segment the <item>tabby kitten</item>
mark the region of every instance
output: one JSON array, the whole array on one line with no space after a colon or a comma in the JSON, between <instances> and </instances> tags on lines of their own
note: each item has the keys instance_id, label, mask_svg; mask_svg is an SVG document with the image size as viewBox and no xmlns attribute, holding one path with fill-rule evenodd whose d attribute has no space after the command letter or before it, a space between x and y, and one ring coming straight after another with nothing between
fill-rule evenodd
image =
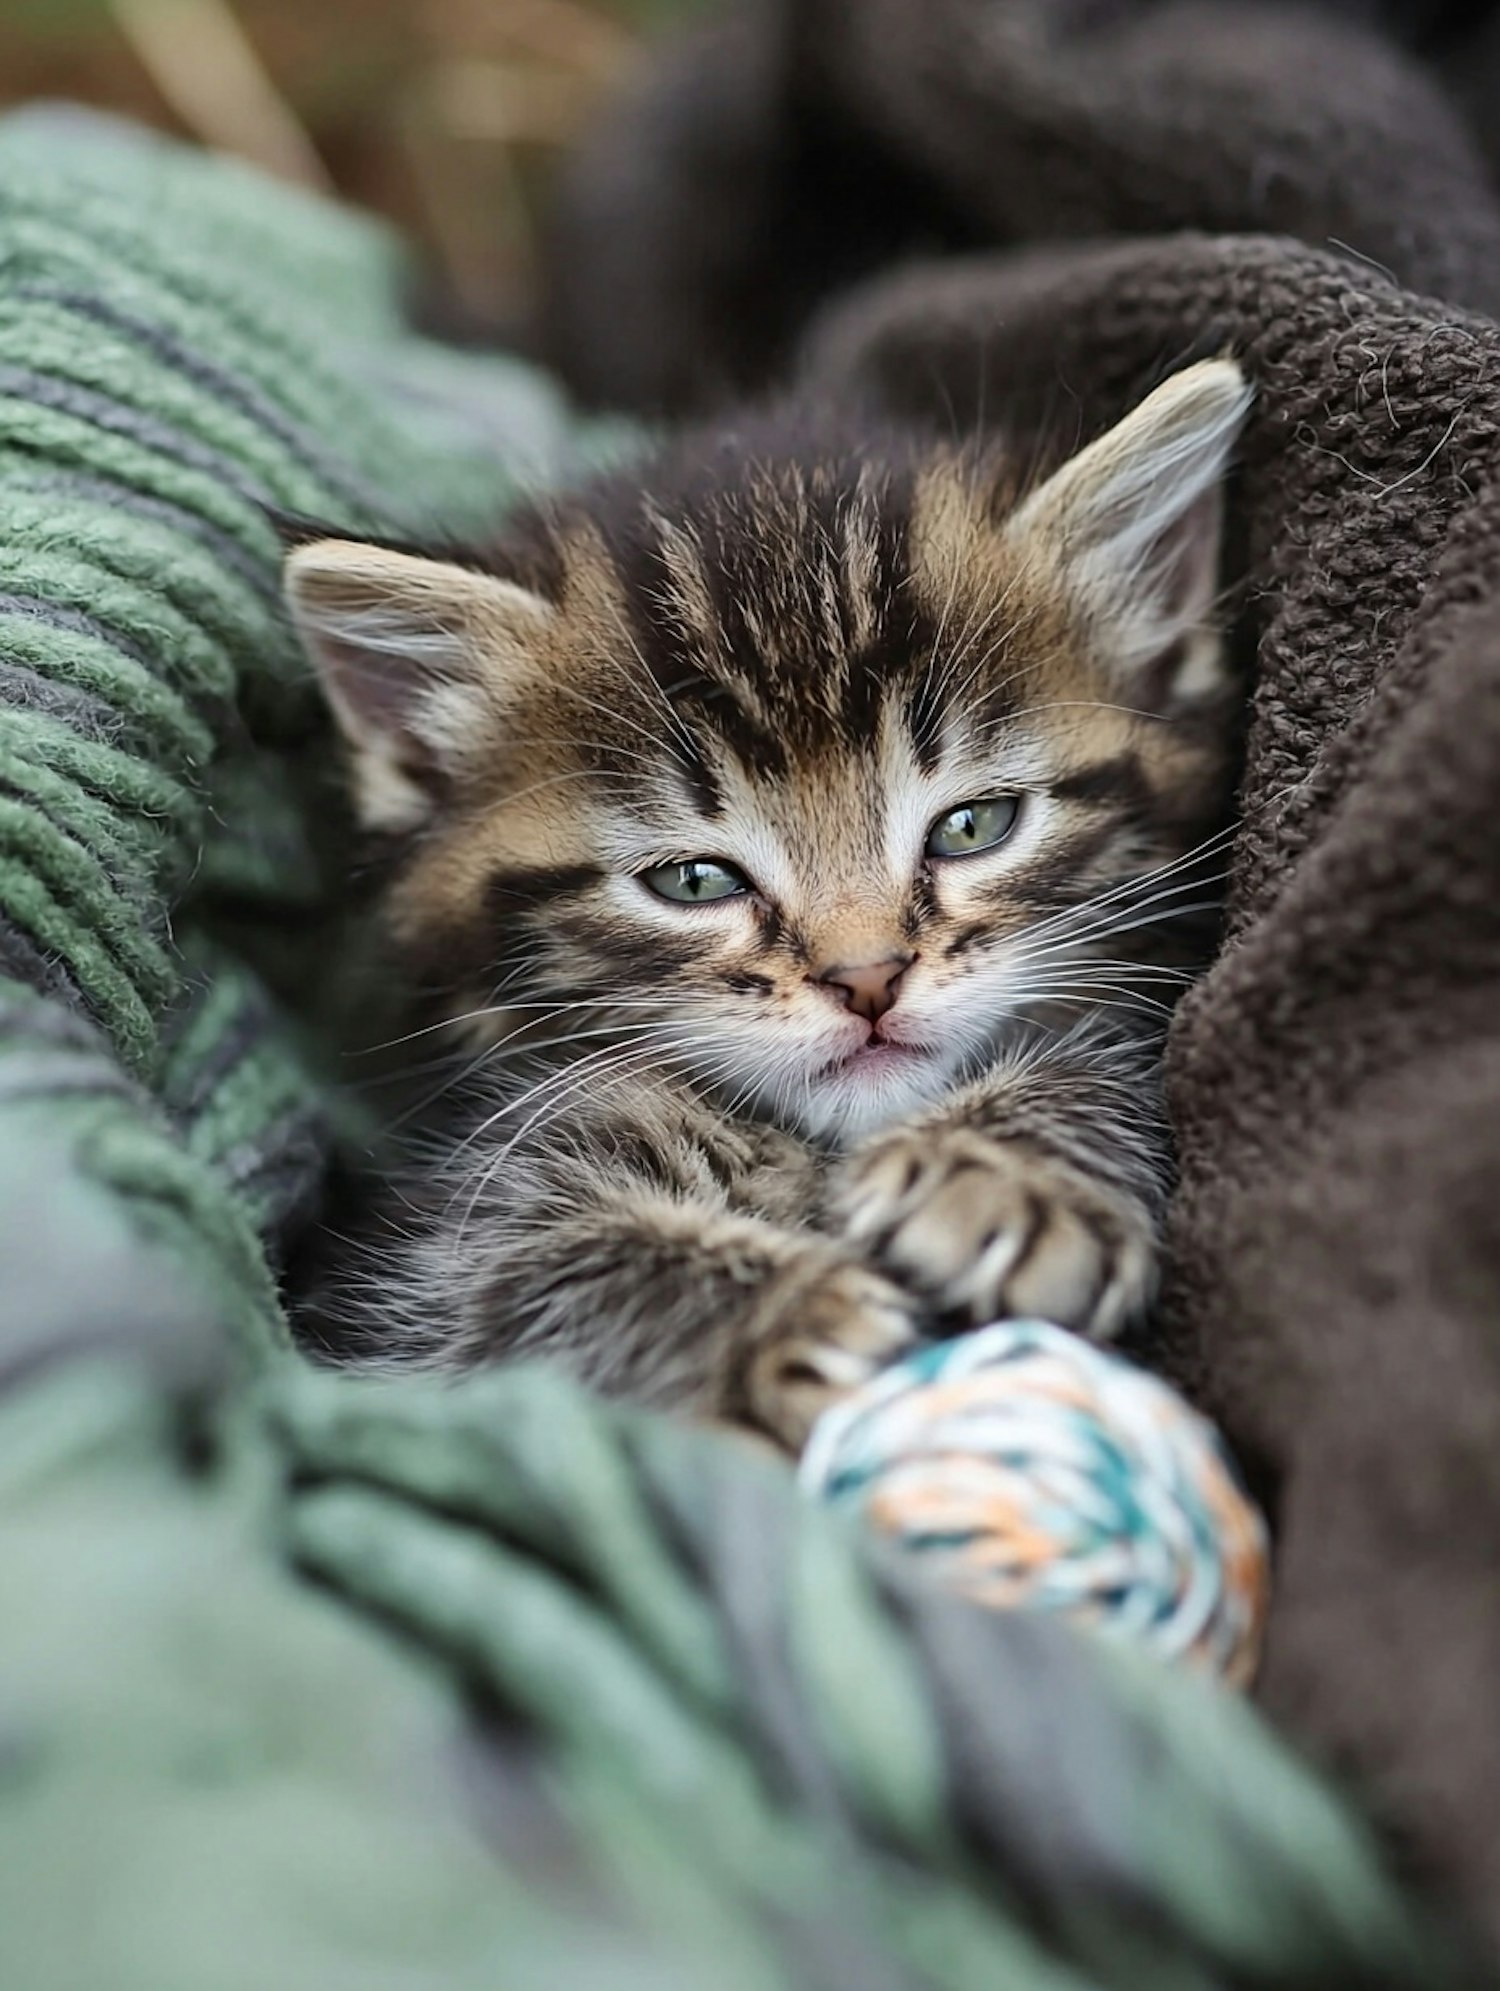
<instances>
[{"instance_id":1,"label":"tabby kitten","mask_svg":"<svg viewBox=\"0 0 1500 1991\"><path fill-rule=\"evenodd\" d=\"M1233 705L1214 617L1223 471L1252 396L1235 364L1218 360L1174 375L1118 426L1030 489L989 449L769 417L680 445L649 466L527 513L483 558L428 557L344 539L309 540L288 555L287 600L347 741L359 814L391 853L384 917L412 1028L442 1017L471 1049L340 1284L339 1308L366 1355L456 1367L519 1352L553 1355L611 1394L739 1421L796 1447L822 1407L923 1334L1006 1314L1038 1314L1102 1336L1143 1308L1152 1287L1166 1160L1158 1095L1160 991L1172 987L1173 917L1202 896L1184 865L1226 808Z\"/></svg>"}]
</instances>

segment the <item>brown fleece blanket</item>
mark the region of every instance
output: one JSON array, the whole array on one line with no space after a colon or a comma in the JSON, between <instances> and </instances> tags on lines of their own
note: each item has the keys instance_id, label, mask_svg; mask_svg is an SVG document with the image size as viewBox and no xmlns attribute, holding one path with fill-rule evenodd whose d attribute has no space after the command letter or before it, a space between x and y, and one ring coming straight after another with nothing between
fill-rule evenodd
<instances>
[{"instance_id":1,"label":"brown fleece blanket","mask_svg":"<svg viewBox=\"0 0 1500 1991\"><path fill-rule=\"evenodd\" d=\"M1483 6L1307 12L1189 0L790 0L727 18L670 53L578 162L553 236L552 350L585 393L675 410L766 381L795 362L812 381L861 388L889 406L1072 444L1185 359L1232 347L1260 389L1238 486L1235 565L1252 693L1226 950L1177 1019L1170 1090L1183 1159L1171 1279L1155 1354L1219 1416L1267 1489L1279 1528L1279 1582L1263 1702L1320 1760L1353 1781L1427 1871L1500 1934L1500 491L1500 212L1476 138L1414 44L1483 105L1500 39Z\"/></svg>"}]
</instances>

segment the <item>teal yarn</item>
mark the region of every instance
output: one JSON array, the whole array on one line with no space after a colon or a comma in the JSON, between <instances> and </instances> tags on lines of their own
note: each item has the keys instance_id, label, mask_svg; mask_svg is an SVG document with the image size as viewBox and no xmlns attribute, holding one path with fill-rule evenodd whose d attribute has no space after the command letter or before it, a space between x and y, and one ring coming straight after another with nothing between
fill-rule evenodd
<instances>
[{"instance_id":1,"label":"teal yarn","mask_svg":"<svg viewBox=\"0 0 1500 1991\"><path fill-rule=\"evenodd\" d=\"M1127 1361L1043 1321L1011 1321L934 1345L891 1368L819 1422L803 1460L802 1483L815 1497L859 1515L925 1561L938 1578L987 1606L1049 1612L1171 1659L1190 1661L1239 1686L1254 1674L1267 1602L1268 1555L1265 1529L1216 1430L1164 1384Z\"/></svg>"}]
</instances>

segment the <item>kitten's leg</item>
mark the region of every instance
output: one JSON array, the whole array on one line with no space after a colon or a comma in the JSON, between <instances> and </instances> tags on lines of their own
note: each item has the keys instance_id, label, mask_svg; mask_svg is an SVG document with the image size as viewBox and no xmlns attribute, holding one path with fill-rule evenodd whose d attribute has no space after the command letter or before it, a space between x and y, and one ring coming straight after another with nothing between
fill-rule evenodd
<instances>
[{"instance_id":1,"label":"kitten's leg","mask_svg":"<svg viewBox=\"0 0 1500 1991\"><path fill-rule=\"evenodd\" d=\"M758 1428L794 1449L801 1446L820 1411L866 1379L914 1340L916 1307L904 1291L830 1240L795 1234L755 1218L642 1190L610 1191L574 1216L535 1225L497 1267L487 1299L500 1347L559 1358L584 1380L629 1401L698 1413Z\"/></svg>"},{"instance_id":2,"label":"kitten's leg","mask_svg":"<svg viewBox=\"0 0 1500 1991\"><path fill-rule=\"evenodd\" d=\"M430 1232L404 1261L409 1280L396 1306L408 1321L434 1317L430 1306L443 1306L441 1340L410 1352L449 1367L530 1355L559 1361L585 1382L616 1398L740 1423L798 1449L820 1412L916 1340L918 1304L847 1246L790 1222L792 1206L809 1211L814 1160L803 1149L800 1169L777 1168L720 1125L696 1129L664 1110L660 1085L637 1111L550 1129L545 1149L515 1155L489 1192Z\"/></svg>"},{"instance_id":3,"label":"kitten's leg","mask_svg":"<svg viewBox=\"0 0 1500 1991\"><path fill-rule=\"evenodd\" d=\"M1058 1041L1003 1059L940 1106L862 1143L833 1171L829 1200L830 1225L954 1325L972 1325L1003 1316L1037 1315L1098 1336L1110 1335L1145 1307L1153 1291L1169 1155L1160 1098L1159 1054L1154 1046L1091 1035Z\"/></svg>"}]
</instances>

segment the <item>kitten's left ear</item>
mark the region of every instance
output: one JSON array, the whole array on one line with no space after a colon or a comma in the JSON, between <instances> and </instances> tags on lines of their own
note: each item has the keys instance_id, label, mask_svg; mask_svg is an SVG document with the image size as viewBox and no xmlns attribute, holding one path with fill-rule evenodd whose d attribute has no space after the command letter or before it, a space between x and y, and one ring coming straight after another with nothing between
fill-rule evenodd
<instances>
[{"instance_id":1,"label":"kitten's left ear","mask_svg":"<svg viewBox=\"0 0 1500 1991\"><path fill-rule=\"evenodd\" d=\"M1006 526L1006 538L1028 566L1052 567L1089 625L1097 654L1120 684L1158 706L1212 688L1220 677L1222 644L1212 622L1222 529L1224 471L1254 395L1237 364L1224 360L1196 364L1169 378L1115 427L1069 461L1021 505Z\"/></svg>"},{"instance_id":2,"label":"kitten's left ear","mask_svg":"<svg viewBox=\"0 0 1500 1991\"><path fill-rule=\"evenodd\" d=\"M350 750L357 810L365 827L391 831L415 829L435 811L453 776L501 735L518 683L535 674L558 612L539 596L506 580L450 563L354 541L320 539L295 547L285 560L284 591L291 615Z\"/></svg>"}]
</instances>

